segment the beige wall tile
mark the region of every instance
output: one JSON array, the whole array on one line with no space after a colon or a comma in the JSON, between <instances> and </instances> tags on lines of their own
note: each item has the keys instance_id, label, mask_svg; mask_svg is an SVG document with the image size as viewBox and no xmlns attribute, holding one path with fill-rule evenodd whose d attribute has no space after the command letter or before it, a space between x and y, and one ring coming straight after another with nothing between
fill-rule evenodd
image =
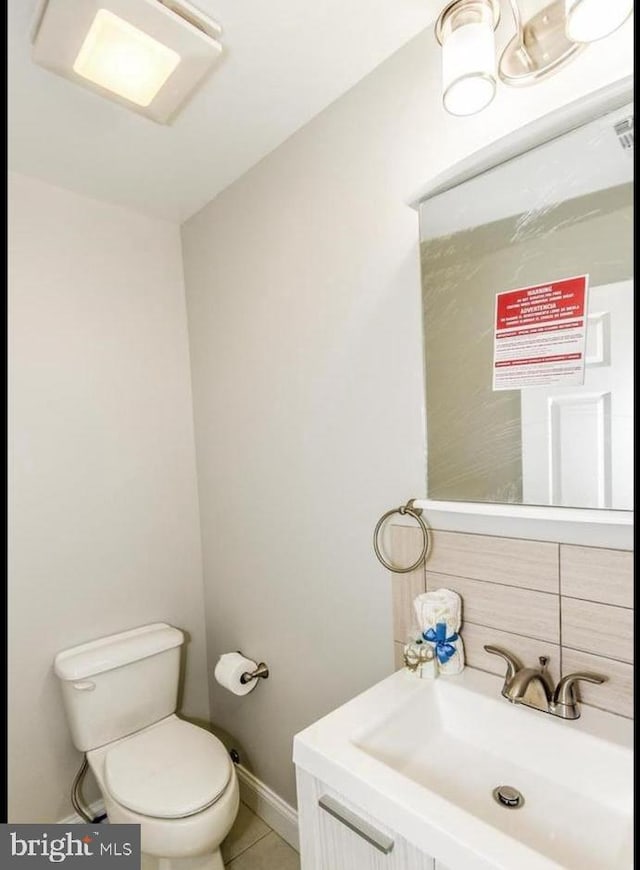
<instances>
[{"instance_id":1,"label":"beige wall tile","mask_svg":"<svg viewBox=\"0 0 640 870\"><path fill-rule=\"evenodd\" d=\"M553 643L559 643L559 596L535 591L427 571L427 590L444 587L457 591L463 599L463 620L514 633L549 641Z\"/></svg>"},{"instance_id":2,"label":"beige wall tile","mask_svg":"<svg viewBox=\"0 0 640 870\"><path fill-rule=\"evenodd\" d=\"M412 605L415 597L426 590L424 565L414 571L407 574L392 574L392 595L394 640L405 644L411 634L415 636L418 630ZM402 565L411 565L420 553L422 538L419 529L399 526L391 526L391 557L393 564Z\"/></svg>"},{"instance_id":3,"label":"beige wall tile","mask_svg":"<svg viewBox=\"0 0 640 870\"><path fill-rule=\"evenodd\" d=\"M427 571L442 573L553 593L559 593L559 545L555 543L441 531L434 531L433 535L432 548L426 563Z\"/></svg>"},{"instance_id":4,"label":"beige wall tile","mask_svg":"<svg viewBox=\"0 0 640 870\"><path fill-rule=\"evenodd\" d=\"M405 567L414 564L420 555L424 544L423 533L418 526L390 525L390 555L392 563L400 567ZM416 573L424 576L424 563L405 577Z\"/></svg>"},{"instance_id":5,"label":"beige wall tile","mask_svg":"<svg viewBox=\"0 0 640 870\"><path fill-rule=\"evenodd\" d=\"M633 552L562 544L560 548L561 591L563 595L626 607L633 607Z\"/></svg>"},{"instance_id":6,"label":"beige wall tile","mask_svg":"<svg viewBox=\"0 0 640 870\"><path fill-rule=\"evenodd\" d=\"M464 644L466 663L471 666L502 676L506 670L505 662L497 656L486 652L483 648L486 643L500 646L513 653L521 660L524 666L539 666L538 658L545 655L549 660L547 667L556 684L560 676L560 649L559 645L471 623L463 623L461 634Z\"/></svg>"},{"instance_id":7,"label":"beige wall tile","mask_svg":"<svg viewBox=\"0 0 640 870\"><path fill-rule=\"evenodd\" d=\"M561 613L562 646L598 654L603 654L610 658L633 663L633 610L585 601L562 596Z\"/></svg>"},{"instance_id":8,"label":"beige wall tile","mask_svg":"<svg viewBox=\"0 0 640 870\"><path fill-rule=\"evenodd\" d=\"M406 643L410 636L415 636L419 631L413 607L413 601L417 595L425 591L424 577L417 577L412 574L407 575L394 575L392 582L393 610L393 628L395 641Z\"/></svg>"},{"instance_id":9,"label":"beige wall tile","mask_svg":"<svg viewBox=\"0 0 640 870\"><path fill-rule=\"evenodd\" d=\"M563 648L563 675L579 671L591 671L608 677L607 682L597 685L582 682L578 683L578 692L584 703L633 719L633 666L629 664L611 660L587 653Z\"/></svg>"},{"instance_id":10,"label":"beige wall tile","mask_svg":"<svg viewBox=\"0 0 640 870\"><path fill-rule=\"evenodd\" d=\"M435 530L425 572L418 570L408 575L393 575L394 627L394 660L396 669L403 667L403 646L409 634L419 629L414 622L412 601L421 591L445 587L457 591L463 599L463 636L467 665L502 676L505 668L500 658L483 651L486 643L502 646L520 658L525 666L536 665L540 655L549 657L549 670L555 683L560 678L560 666L564 674L579 670L591 670L609 677L603 686L580 684L580 691L585 703L628 717L633 717L633 552ZM418 529L397 526L391 529L391 551L394 562L405 565L416 559L422 540ZM554 594L561 586L563 595Z\"/></svg>"},{"instance_id":11,"label":"beige wall tile","mask_svg":"<svg viewBox=\"0 0 640 870\"><path fill-rule=\"evenodd\" d=\"M404 668L404 644L396 641L394 641L394 670L398 670Z\"/></svg>"}]
</instances>

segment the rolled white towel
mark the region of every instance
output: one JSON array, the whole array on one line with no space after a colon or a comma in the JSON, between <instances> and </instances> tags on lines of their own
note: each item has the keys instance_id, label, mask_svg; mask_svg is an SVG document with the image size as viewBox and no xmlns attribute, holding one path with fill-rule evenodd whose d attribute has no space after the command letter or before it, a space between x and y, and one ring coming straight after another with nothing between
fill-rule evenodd
<instances>
[{"instance_id":1,"label":"rolled white towel","mask_svg":"<svg viewBox=\"0 0 640 870\"><path fill-rule=\"evenodd\" d=\"M418 595L414 600L414 610L423 638L433 645L440 672L444 674L458 674L463 670L465 663L463 641L459 634L462 614L462 603L460 595L454 591L443 588Z\"/></svg>"},{"instance_id":2,"label":"rolled white towel","mask_svg":"<svg viewBox=\"0 0 640 870\"><path fill-rule=\"evenodd\" d=\"M442 588L417 595L414 601L414 608L419 627L423 631L441 621L446 621L448 633L454 633L459 630L461 623L461 599L458 593L448 589Z\"/></svg>"}]
</instances>

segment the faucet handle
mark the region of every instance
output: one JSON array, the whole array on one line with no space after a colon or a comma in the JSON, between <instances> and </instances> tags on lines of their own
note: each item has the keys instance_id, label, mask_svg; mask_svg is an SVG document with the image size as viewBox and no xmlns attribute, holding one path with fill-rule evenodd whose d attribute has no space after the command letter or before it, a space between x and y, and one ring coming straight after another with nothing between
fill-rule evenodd
<instances>
[{"instance_id":1,"label":"faucet handle","mask_svg":"<svg viewBox=\"0 0 640 870\"><path fill-rule=\"evenodd\" d=\"M576 672L562 677L555 690L553 700L555 704L561 704L567 706L575 706L577 700L575 695L574 686L579 680L596 684L603 684L608 678L605 676L590 672Z\"/></svg>"},{"instance_id":2,"label":"faucet handle","mask_svg":"<svg viewBox=\"0 0 640 870\"><path fill-rule=\"evenodd\" d=\"M505 685L514 677L517 672L523 668L523 666L521 662L515 655L501 647L493 645L484 645L484 650L489 653L497 655L503 658L507 664L507 670L505 676Z\"/></svg>"}]
</instances>

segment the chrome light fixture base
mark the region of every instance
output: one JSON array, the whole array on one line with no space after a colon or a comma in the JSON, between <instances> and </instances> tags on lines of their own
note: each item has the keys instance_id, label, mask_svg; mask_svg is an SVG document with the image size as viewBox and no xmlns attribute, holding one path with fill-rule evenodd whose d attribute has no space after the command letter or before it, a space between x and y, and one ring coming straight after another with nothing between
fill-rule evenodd
<instances>
[{"instance_id":1,"label":"chrome light fixture base","mask_svg":"<svg viewBox=\"0 0 640 870\"><path fill-rule=\"evenodd\" d=\"M493 18L493 28L496 29L499 23L501 12L499 0L451 0L443 9L438 17L435 26L435 33L438 44L443 45L444 39L444 29L445 23L453 13L460 13L461 19L461 23L464 19L464 12L474 13L478 6L485 6L490 8Z\"/></svg>"},{"instance_id":2,"label":"chrome light fixture base","mask_svg":"<svg viewBox=\"0 0 640 870\"><path fill-rule=\"evenodd\" d=\"M522 24L516 0L511 0L517 31L504 50L499 62L498 73L502 82L508 85L517 87L530 85L548 76L557 70L584 48L585 44L575 43L568 39L565 33L565 13L564 0L555 0L537 13L528 21Z\"/></svg>"}]
</instances>

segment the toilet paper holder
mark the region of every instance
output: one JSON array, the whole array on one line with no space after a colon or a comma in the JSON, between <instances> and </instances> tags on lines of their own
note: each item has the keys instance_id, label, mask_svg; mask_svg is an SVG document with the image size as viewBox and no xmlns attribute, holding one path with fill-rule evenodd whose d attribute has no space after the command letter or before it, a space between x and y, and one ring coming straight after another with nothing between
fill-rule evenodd
<instances>
[{"instance_id":1,"label":"toilet paper holder","mask_svg":"<svg viewBox=\"0 0 640 870\"><path fill-rule=\"evenodd\" d=\"M260 662L254 671L249 672L249 671L243 673L240 677L240 681L242 684L246 684L252 680L259 678L267 679L269 675L269 671L268 667L264 662ZM245 656L242 652L238 650L239 654Z\"/></svg>"}]
</instances>

